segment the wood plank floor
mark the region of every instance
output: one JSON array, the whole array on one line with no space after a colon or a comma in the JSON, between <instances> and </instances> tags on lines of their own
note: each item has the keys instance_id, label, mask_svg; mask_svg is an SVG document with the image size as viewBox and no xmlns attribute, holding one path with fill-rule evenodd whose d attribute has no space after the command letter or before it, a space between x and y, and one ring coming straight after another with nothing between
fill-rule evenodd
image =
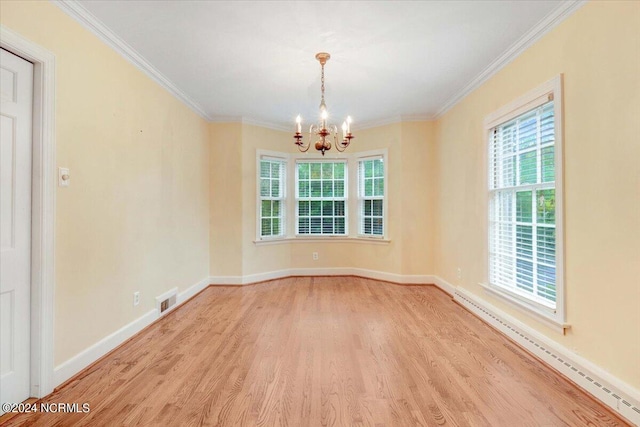
<instances>
[{"instance_id":1,"label":"wood plank floor","mask_svg":"<svg viewBox=\"0 0 640 427\"><path fill-rule=\"evenodd\" d=\"M551 370L455 303L444 293L431 286L402 286L354 277L287 278L245 287L211 287L146 330L46 398L43 402L90 403L89 414L20 414L8 420L6 425L71 426L79 425L226 426L598 426L626 425L623 421Z\"/></svg>"}]
</instances>

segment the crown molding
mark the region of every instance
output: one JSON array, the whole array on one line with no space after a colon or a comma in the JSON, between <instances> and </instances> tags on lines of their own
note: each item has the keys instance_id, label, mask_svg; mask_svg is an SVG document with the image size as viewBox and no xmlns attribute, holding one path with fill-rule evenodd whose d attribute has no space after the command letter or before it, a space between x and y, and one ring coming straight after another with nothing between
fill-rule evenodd
<instances>
[{"instance_id":1,"label":"crown molding","mask_svg":"<svg viewBox=\"0 0 640 427\"><path fill-rule=\"evenodd\" d=\"M439 118L452 108L463 99L478 88L540 39L585 4L588 0L571 0L562 3L529 31L508 48L505 52L488 66L484 70L446 102L437 112L433 117L435 119Z\"/></svg>"},{"instance_id":2,"label":"crown molding","mask_svg":"<svg viewBox=\"0 0 640 427\"><path fill-rule=\"evenodd\" d=\"M241 123L243 118L241 117L243 116L213 116L208 119L210 123Z\"/></svg>"},{"instance_id":3,"label":"crown molding","mask_svg":"<svg viewBox=\"0 0 640 427\"><path fill-rule=\"evenodd\" d=\"M294 126L293 122L289 125L282 123L278 123L270 122L258 119L243 116L241 119L242 124L252 125L273 130L280 131L289 131L293 132Z\"/></svg>"},{"instance_id":4,"label":"crown molding","mask_svg":"<svg viewBox=\"0 0 640 427\"><path fill-rule=\"evenodd\" d=\"M50 0L61 10L74 19L178 99L207 121L215 123L222 122L238 122L280 131L289 131L291 126L281 123L275 123L249 117L239 116L211 116L196 102L189 97L129 45L101 22L76 0ZM384 119L367 121L358 124L357 128L362 130L396 123L434 120L439 118L516 58L537 41L585 4L588 0L569 0L562 3L528 32L513 44L501 55L472 80L442 105L435 114L396 115Z\"/></svg>"},{"instance_id":5,"label":"crown molding","mask_svg":"<svg viewBox=\"0 0 640 427\"><path fill-rule=\"evenodd\" d=\"M211 119L204 109L181 90L134 49L114 33L78 2L75 0L52 0L52 2L66 14L78 22L141 71L200 116L206 120L211 122Z\"/></svg>"}]
</instances>

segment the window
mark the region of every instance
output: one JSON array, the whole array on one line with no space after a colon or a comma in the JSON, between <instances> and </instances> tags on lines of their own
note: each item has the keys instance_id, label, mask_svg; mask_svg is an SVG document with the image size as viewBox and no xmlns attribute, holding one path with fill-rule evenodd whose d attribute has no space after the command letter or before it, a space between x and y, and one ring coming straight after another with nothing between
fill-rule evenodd
<instances>
[{"instance_id":1,"label":"window","mask_svg":"<svg viewBox=\"0 0 640 427\"><path fill-rule=\"evenodd\" d=\"M346 163L342 161L336 162L301 162L296 162L297 182L296 190L297 208L297 233L301 235L346 235L346 206L347 202L346 191Z\"/></svg>"},{"instance_id":2,"label":"window","mask_svg":"<svg viewBox=\"0 0 640 427\"><path fill-rule=\"evenodd\" d=\"M522 301L550 318L563 321L562 273L561 192L561 157L559 107L559 79L548 83L532 95L509 107L510 113L497 118L487 127L489 134L489 285L514 297L514 301Z\"/></svg>"},{"instance_id":3,"label":"window","mask_svg":"<svg viewBox=\"0 0 640 427\"><path fill-rule=\"evenodd\" d=\"M381 157L362 159L358 161L358 188L360 219L360 226L359 233L363 235L372 236L384 236L384 188L385 184L384 175L384 162L382 156Z\"/></svg>"},{"instance_id":4,"label":"window","mask_svg":"<svg viewBox=\"0 0 640 427\"><path fill-rule=\"evenodd\" d=\"M284 236L285 229L284 225L285 199L285 179L286 161L282 159L264 157L260 159L259 166L260 175L259 180L260 208L259 220L260 238Z\"/></svg>"}]
</instances>

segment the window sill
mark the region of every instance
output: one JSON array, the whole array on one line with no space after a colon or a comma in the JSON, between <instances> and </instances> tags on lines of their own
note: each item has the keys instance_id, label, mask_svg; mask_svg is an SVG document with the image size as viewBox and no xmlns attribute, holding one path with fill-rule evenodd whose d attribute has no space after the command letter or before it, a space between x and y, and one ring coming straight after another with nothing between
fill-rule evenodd
<instances>
[{"instance_id":1,"label":"window sill","mask_svg":"<svg viewBox=\"0 0 640 427\"><path fill-rule=\"evenodd\" d=\"M392 241L389 239L370 237L354 237L332 236L317 236L309 237L297 236L295 237L290 237L275 239L254 240L253 242L256 246L281 244L292 243L315 243L320 242L325 243L329 242L334 243L347 243L370 244L388 244Z\"/></svg>"},{"instance_id":2,"label":"window sill","mask_svg":"<svg viewBox=\"0 0 640 427\"><path fill-rule=\"evenodd\" d=\"M488 285L484 283L478 284L483 288L486 293L495 296L508 303L521 312L526 314L544 324L554 330L564 335L566 329L570 329L570 324L560 321L556 317L556 311L546 307L533 301L528 301L523 297L504 289Z\"/></svg>"}]
</instances>

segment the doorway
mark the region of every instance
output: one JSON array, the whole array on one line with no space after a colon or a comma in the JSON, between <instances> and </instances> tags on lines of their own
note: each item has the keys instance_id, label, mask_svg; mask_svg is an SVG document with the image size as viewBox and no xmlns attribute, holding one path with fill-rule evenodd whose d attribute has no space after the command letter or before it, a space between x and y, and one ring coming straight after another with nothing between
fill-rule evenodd
<instances>
[{"instance_id":1,"label":"doorway","mask_svg":"<svg viewBox=\"0 0 640 427\"><path fill-rule=\"evenodd\" d=\"M55 192L56 188L55 157L55 56L47 50L0 24L0 47L10 55L21 58L32 65L32 98L31 118L32 116L30 155L31 213L15 211L12 219L17 221L18 215L26 216L30 227L30 285L27 290L30 294L29 315L25 333L21 330L19 339L27 340L28 353L25 358L28 368L28 397L43 397L52 392L55 385L54 376L53 338L55 273L54 266ZM8 297L2 303L0 316L5 316L5 312L16 309L17 300L13 297ZM2 350L6 353L0 357L5 357L3 370L7 370L7 363L16 363L15 356L5 348L3 339ZM3 402L7 401L4 391L0 398ZM5 331L14 331L14 327L5 327ZM7 241L2 241L3 250ZM15 341L19 337L15 336L10 338ZM5 270L4 259L1 268ZM17 234L10 238L17 239ZM5 309L5 305L9 305L9 309ZM16 318L13 314L8 318ZM5 280L3 275L3 290ZM7 357L14 357L13 361Z\"/></svg>"},{"instance_id":2,"label":"doorway","mask_svg":"<svg viewBox=\"0 0 640 427\"><path fill-rule=\"evenodd\" d=\"M1 48L0 53L0 276L0 402L21 402L30 396L30 364L31 248L31 209L33 64Z\"/></svg>"}]
</instances>

